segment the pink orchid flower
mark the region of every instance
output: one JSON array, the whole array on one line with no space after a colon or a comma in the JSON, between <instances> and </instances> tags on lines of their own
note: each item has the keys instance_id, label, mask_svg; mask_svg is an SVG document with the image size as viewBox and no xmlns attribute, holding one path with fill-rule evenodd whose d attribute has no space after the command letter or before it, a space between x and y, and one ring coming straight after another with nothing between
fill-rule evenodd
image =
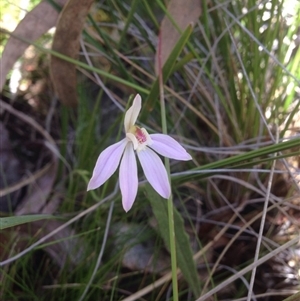
<instances>
[{"instance_id":1,"label":"pink orchid flower","mask_svg":"<svg viewBox=\"0 0 300 301\"><path fill-rule=\"evenodd\" d=\"M131 208L137 195L138 185L138 178L137 165L135 151L142 167L146 178L155 190L164 198L169 199L171 192L170 184L167 173L162 161L155 152L161 155L172 159L183 160L191 160L192 158L181 145L170 136L163 134L150 134L143 128L138 127L135 123L141 109L141 98L138 93L133 101L132 105L125 114L124 125L126 136L123 140L108 147L98 157L93 173L92 177L89 182L87 190L92 190L98 188L110 178L116 170L120 162L119 181L122 197L122 206L127 213Z\"/></svg>"}]
</instances>

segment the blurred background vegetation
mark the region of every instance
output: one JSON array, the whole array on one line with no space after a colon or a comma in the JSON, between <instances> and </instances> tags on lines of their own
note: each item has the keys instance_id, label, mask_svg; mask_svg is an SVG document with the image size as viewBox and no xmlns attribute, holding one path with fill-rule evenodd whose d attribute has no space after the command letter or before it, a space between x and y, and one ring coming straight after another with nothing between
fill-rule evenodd
<instances>
[{"instance_id":1,"label":"blurred background vegetation","mask_svg":"<svg viewBox=\"0 0 300 301\"><path fill-rule=\"evenodd\" d=\"M161 42L168 133L185 146L194 159L189 162L171 161L178 255L180 300L282 300L299 292L300 262L300 113L300 2L291 0L258 1L134 0L122 1L28 0L4 1L0 3L1 19L1 106L0 117L1 143L0 147L1 179L0 209L1 213L0 256L0 300L172 300L172 287L170 281L170 257L164 222L167 217L163 207L166 203L148 186L141 173L138 197L132 209L127 214L122 209L116 174L100 189L86 193L86 187L98 156L103 149L123 136L123 120L130 96L140 92L144 106L139 121L150 132L162 132L157 63L158 42Z\"/></svg>"}]
</instances>

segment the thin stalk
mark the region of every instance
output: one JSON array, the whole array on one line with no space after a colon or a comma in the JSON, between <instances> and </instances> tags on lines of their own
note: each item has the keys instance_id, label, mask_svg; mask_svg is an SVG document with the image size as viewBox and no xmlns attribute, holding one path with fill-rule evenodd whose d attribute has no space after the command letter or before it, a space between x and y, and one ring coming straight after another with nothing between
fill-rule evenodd
<instances>
[{"instance_id":1,"label":"thin stalk","mask_svg":"<svg viewBox=\"0 0 300 301\"><path fill-rule=\"evenodd\" d=\"M263 233L267 212L271 190L272 185L273 183L273 179L276 161L277 160L274 160L272 166L270 176L268 183L266 198L264 203L263 212L262 216L261 221L257 243L255 252L254 263L259 259L261 243L262 241ZM248 291L247 301L251 301L251 300L253 296L253 290L257 266L254 266L251 275L250 283ZM277 143L278 143L279 134L277 130L276 144ZM277 154L275 152L274 156L275 158Z\"/></svg>"},{"instance_id":2,"label":"thin stalk","mask_svg":"<svg viewBox=\"0 0 300 301\"><path fill-rule=\"evenodd\" d=\"M103 256L104 251L107 241L109 230L111 223L112 216L114 204L114 201L112 201L109 211L105 229L102 246L99 253L94 269L86 286L85 287L84 291L81 296L79 300L79 301L83 301L85 298L94 280L101 263Z\"/></svg>"},{"instance_id":3,"label":"thin stalk","mask_svg":"<svg viewBox=\"0 0 300 301\"><path fill-rule=\"evenodd\" d=\"M179 301L178 294L177 268L176 245L175 237L174 214L173 201L172 196L172 192L168 200L168 213L169 233L170 243L171 263L172 277L173 299L175 301ZM158 64L158 71L160 102L161 110L162 130L163 134L167 134L166 110L164 98L164 93L163 76L161 62L161 33L160 31L158 42L158 50L157 54ZM165 166L168 176L170 184L171 186L170 166L168 157L164 159Z\"/></svg>"}]
</instances>

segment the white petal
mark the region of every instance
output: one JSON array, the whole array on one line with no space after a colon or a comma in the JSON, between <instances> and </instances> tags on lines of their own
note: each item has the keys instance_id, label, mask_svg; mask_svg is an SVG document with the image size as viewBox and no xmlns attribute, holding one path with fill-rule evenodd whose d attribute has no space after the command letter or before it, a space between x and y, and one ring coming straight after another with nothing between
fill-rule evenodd
<instances>
[{"instance_id":1,"label":"white petal","mask_svg":"<svg viewBox=\"0 0 300 301\"><path fill-rule=\"evenodd\" d=\"M141 97L138 93L134 98L132 106L128 109L125 115L124 122L124 126L126 134L135 123L141 109Z\"/></svg>"},{"instance_id":2,"label":"white petal","mask_svg":"<svg viewBox=\"0 0 300 301\"><path fill-rule=\"evenodd\" d=\"M152 186L160 195L166 199L170 197L171 192L170 185L167 173L165 168L161 160L157 154L149 148L147 146L146 149L137 153L139 159L145 175L147 179Z\"/></svg>"},{"instance_id":3,"label":"white petal","mask_svg":"<svg viewBox=\"0 0 300 301\"><path fill-rule=\"evenodd\" d=\"M151 134L150 136L152 140L152 144L150 146L151 148L161 155L172 159L187 161L187 160L191 160L192 158L187 152L176 140L169 136L164 134Z\"/></svg>"},{"instance_id":4,"label":"white petal","mask_svg":"<svg viewBox=\"0 0 300 301\"><path fill-rule=\"evenodd\" d=\"M132 143L128 143L125 149L123 157L120 165L119 180L122 197L122 204L125 211L128 212L131 208L133 204L136 197L138 188L138 184L137 165L135 156Z\"/></svg>"},{"instance_id":5,"label":"white petal","mask_svg":"<svg viewBox=\"0 0 300 301\"><path fill-rule=\"evenodd\" d=\"M92 177L89 182L87 190L95 189L99 187L110 178L117 168L119 164L122 155L125 147L128 142L126 138L121 141L110 146L103 151L102 151L97 160L93 173Z\"/></svg>"}]
</instances>

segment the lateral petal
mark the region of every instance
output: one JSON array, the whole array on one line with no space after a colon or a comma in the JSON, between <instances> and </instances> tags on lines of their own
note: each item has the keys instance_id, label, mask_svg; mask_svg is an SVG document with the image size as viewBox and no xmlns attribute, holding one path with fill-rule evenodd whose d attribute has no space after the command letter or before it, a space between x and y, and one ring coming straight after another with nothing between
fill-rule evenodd
<instances>
[{"instance_id":1,"label":"lateral petal","mask_svg":"<svg viewBox=\"0 0 300 301\"><path fill-rule=\"evenodd\" d=\"M128 132L133 125L134 125L136 121L138 116L141 109L141 97L138 93L134 98L132 106L129 108L125 114L124 123L125 132L128 133Z\"/></svg>"},{"instance_id":2,"label":"lateral petal","mask_svg":"<svg viewBox=\"0 0 300 301\"><path fill-rule=\"evenodd\" d=\"M164 198L169 198L171 193L170 185L167 173L165 168L161 160L157 154L148 147L146 149L137 153L140 162L145 175L147 179L154 189Z\"/></svg>"},{"instance_id":3,"label":"lateral petal","mask_svg":"<svg viewBox=\"0 0 300 301\"><path fill-rule=\"evenodd\" d=\"M191 160L192 158L187 152L176 140L169 136L164 134L151 134L150 136L152 140L152 144L150 146L152 149L161 155L172 159L187 161L187 160Z\"/></svg>"},{"instance_id":4,"label":"lateral petal","mask_svg":"<svg viewBox=\"0 0 300 301\"><path fill-rule=\"evenodd\" d=\"M97 188L101 186L105 182L109 179L116 170L119 164L121 157L128 142L127 139L123 139L123 140L108 147L100 153L93 171L93 175L88 184L87 190L92 190Z\"/></svg>"},{"instance_id":5,"label":"lateral petal","mask_svg":"<svg viewBox=\"0 0 300 301\"><path fill-rule=\"evenodd\" d=\"M134 152L132 143L128 143L125 149L123 157L121 161L119 174L119 178L120 188L122 196L122 204L125 211L128 212L131 208L133 204L137 194L138 186L138 178L136 158Z\"/></svg>"}]
</instances>

